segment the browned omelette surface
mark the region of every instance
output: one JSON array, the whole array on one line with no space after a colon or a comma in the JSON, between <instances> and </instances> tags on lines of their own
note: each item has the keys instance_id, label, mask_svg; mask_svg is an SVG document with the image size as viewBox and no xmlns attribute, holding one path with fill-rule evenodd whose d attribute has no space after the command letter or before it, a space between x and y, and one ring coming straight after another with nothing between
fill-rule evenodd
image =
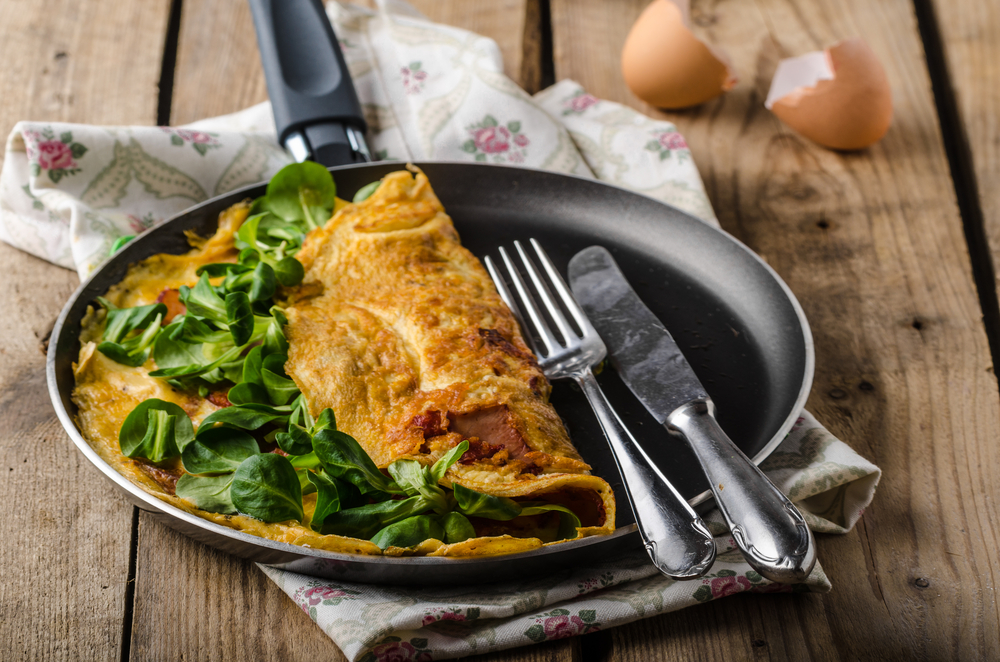
<instances>
[{"instance_id":1,"label":"browned omelette surface","mask_svg":"<svg viewBox=\"0 0 1000 662\"><path fill-rule=\"evenodd\" d=\"M516 322L477 259L462 247L452 223L422 173L401 171L388 175L373 196L359 204L338 203L338 211L325 227L311 233L297 256L307 271L302 285L283 292L290 356L285 368L304 394L314 415L328 407L334 410L339 429L355 437L381 468L402 457L429 464L465 438L472 447L444 478L492 495L571 506L584 523L580 536L613 532L616 502L606 481L592 475L571 444L561 420L548 402L550 386L526 346ZM178 461L157 467L120 455L116 434L128 412L145 398L156 397L182 405L196 425L218 405L195 394L177 392L148 374L155 362L136 368L121 367L94 350L103 325L101 313L85 319L74 399L80 408L79 422L84 435L106 460L147 491L212 521L268 538L338 551L381 554L373 543L333 535L321 536L299 522L267 524L248 517L205 513L174 495L162 471L181 472ZM203 263L236 260L233 235L248 214L244 204L222 214L219 233L185 256L154 256L132 267L123 282L109 290L108 298L119 307L151 304L164 289L196 283L195 269ZM526 517L509 522L476 521L478 538L449 546L430 540L412 553L459 556L507 553L542 546ZM313 494L304 498L307 519L315 505Z\"/></svg>"}]
</instances>

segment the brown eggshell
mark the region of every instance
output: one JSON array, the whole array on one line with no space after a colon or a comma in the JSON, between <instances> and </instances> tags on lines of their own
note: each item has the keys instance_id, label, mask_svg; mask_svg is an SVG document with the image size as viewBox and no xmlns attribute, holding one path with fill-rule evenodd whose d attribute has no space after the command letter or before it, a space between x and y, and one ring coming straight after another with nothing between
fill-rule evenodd
<instances>
[{"instance_id":1,"label":"brown eggshell","mask_svg":"<svg viewBox=\"0 0 1000 662\"><path fill-rule=\"evenodd\" d=\"M874 52L863 40L855 38L838 43L826 51L833 73L833 80L820 80L813 85L801 87L773 102L771 109L774 114L795 131L823 146L839 150L856 150L872 145L885 135L891 123L893 111L891 89L886 73Z\"/></svg>"},{"instance_id":2,"label":"brown eggshell","mask_svg":"<svg viewBox=\"0 0 1000 662\"><path fill-rule=\"evenodd\" d=\"M655 0L642 13L633 26L625 42L622 54L622 72L627 85L639 98L656 107L674 109L689 107L702 103L733 87L736 80L726 63L719 59L706 44L696 38L686 25L682 8L670 0Z\"/></svg>"}]
</instances>

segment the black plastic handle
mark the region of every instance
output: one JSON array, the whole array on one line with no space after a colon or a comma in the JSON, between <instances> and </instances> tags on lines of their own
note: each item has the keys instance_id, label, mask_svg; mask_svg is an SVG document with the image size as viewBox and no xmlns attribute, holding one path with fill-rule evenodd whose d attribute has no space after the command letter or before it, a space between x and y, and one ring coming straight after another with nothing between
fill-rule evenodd
<instances>
[{"instance_id":1,"label":"black plastic handle","mask_svg":"<svg viewBox=\"0 0 1000 662\"><path fill-rule=\"evenodd\" d=\"M279 142L283 144L290 133L303 131L307 126L329 122L336 122L355 127L363 133L367 130L360 104L335 34L320 0L249 0L255 25L261 58L274 115Z\"/></svg>"}]
</instances>

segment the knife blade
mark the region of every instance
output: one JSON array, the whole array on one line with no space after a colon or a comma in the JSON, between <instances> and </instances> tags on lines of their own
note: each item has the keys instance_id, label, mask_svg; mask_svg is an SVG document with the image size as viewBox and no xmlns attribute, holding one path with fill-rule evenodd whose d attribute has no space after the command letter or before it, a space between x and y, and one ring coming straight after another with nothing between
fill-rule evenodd
<instances>
[{"instance_id":1,"label":"knife blade","mask_svg":"<svg viewBox=\"0 0 1000 662\"><path fill-rule=\"evenodd\" d=\"M752 567L765 577L777 582L788 583L805 581L815 562L815 547L812 535L798 510L732 442L715 420L713 402L667 329L635 293L609 252L602 247L594 246L581 251L570 260L568 271L571 289L593 325L605 342L612 364L633 393L670 434L684 438L689 443L709 481L714 496L739 548Z\"/></svg>"}]
</instances>

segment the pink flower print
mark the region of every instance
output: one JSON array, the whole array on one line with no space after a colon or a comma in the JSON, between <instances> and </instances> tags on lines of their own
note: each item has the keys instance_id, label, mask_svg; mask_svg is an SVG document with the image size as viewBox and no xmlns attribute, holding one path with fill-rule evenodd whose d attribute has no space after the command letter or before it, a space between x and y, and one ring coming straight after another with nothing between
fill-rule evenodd
<instances>
[{"instance_id":1,"label":"pink flower print","mask_svg":"<svg viewBox=\"0 0 1000 662\"><path fill-rule=\"evenodd\" d=\"M433 659L427 651L419 651L410 643L403 641L394 641L381 644L373 647L372 652L374 659L378 662L428 662Z\"/></svg>"},{"instance_id":2,"label":"pink flower print","mask_svg":"<svg viewBox=\"0 0 1000 662\"><path fill-rule=\"evenodd\" d=\"M564 102L564 106L568 109L563 114L581 113L590 107L598 103L598 99L592 95L584 92L581 92Z\"/></svg>"},{"instance_id":3,"label":"pink flower print","mask_svg":"<svg viewBox=\"0 0 1000 662\"><path fill-rule=\"evenodd\" d=\"M47 170L57 170L74 168L76 165L72 156L70 146L58 140L46 140L38 144L38 162L41 168Z\"/></svg>"},{"instance_id":4,"label":"pink flower print","mask_svg":"<svg viewBox=\"0 0 1000 662\"><path fill-rule=\"evenodd\" d=\"M791 584L771 583L769 584L757 584L752 586L751 591L757 593L786 593L795 592L795 587Z\"/></svg>"},{"instance_id":5,"label":"pink flower print","mask_svg":"<svg viewBox=\"0 0 1000 662\"><path fill-rule=\"evenodd\" d=\"M587 627L586 623L578 616L559 615L547 618L543 624L544 632L548 640L559 639L573 636L583 633Z\"/></svg>"},{"instance_id":6,"label":"pink flower print","mask_svg":"<svg viewBox=\"0 0 1000 662\"><path fill-rule=\"evenodd\" d=\"M509 146L510 132L504 127L484 127L474 131L473 136L476 148L488 154L492 154L509 151Z\"/></svg>"},{"instance_id":7,"label":"pink flower print","mask_svg":"<svg viewBox=\"0 0 1000 662\"><path fill-rule=\"evenodd\" d=\"M307 600L309 605L315 606L324 600L337 598L348 597L348 594L341 590L325 586L318 586L304 591L303 597Z\"/></svg>"},{"instance_id":8,"label":"pink flower print","mask_svg":"<svg viewBox=\"0 0 1000 662\"><path fill-rule=\"evenodd\" d=\"M510 121L504 125L499 123L493 116L487 115L482 121L466 128L471 138L462 145L463 150L474 155L475 160L480 161L523 163L527 155L527 147L530 143L529 138L521 132L521 121Z\"/></svg>"},{"instance_id":9,"label":"pink flower print","mask_svg":"<svg viewBox=\"0 0 1000 662\"><path fill-rule=\"evenodd\" d=\"M658 139L660 144L666 149L671 150L682 149L686 149L689 147L681 134L677 132L664 132L660 134Z\"/></svg>"},{"instance_id":10,"label":"pink flower print","mask_svg":"<svg viewBox=\"0 0 1000 662\"><path fill-rule=\"evenodd\" d=\"M454 612L445 611L436 616L432 614L425 615L422 621L422 625L425 626L441 621L466 621L467 619L464 615Z\"/></svg>"},{"instance_id":11,"label":"pink flower print","mask_svg":"<svg viewBox=\"0 0 1000 662\"><path fill-rule=\"evenodd\" d=\"M657 130L651 133L653 139L648 141L644 149L656 153L661 161L665 160L673 155L678 159L682 161L690 157L687 144L682 135L674 130Z\"/></svg>"},{"instance_id":12,"label":"pink flower print","mask_svg":"<svg viewBox=\"0 0 1000 662\"><path fill-rule=\"evenodd\" d=\"M210 148L217 148L221 146L214 134L188 129L176 129L168 127L161 127L162 130L170 135L170 140L171 144L178 147L182 147L186 144L190 144L200 155L204 156Z\"/></svg>"},{"instance_id":13,"label":"pink flower print","mask_svg":"<svg viewBox=\"0 0 1000 662\"><path fill-rule=\"evenodd\" d=\"M83 144L74 141L72 132L67 131L62 133L57 137L51 127L47 127L40 131L26 130L23 135L32 175L37 177L41 175L42 171L46 171L50 180L54 183L58 183L64 176L72 175L81 171L76 160L81 158L88 150Z\"/></svg>"},{"instance_id":14,"label":"pink flower print","mask_svg":"<svg viewBox=\"0 0 1000 662\"><path fill-rule=\"evenodd\" d=\"M418 93L422 90L424 83L428 76L427 72L421 69L423 63L416 61L400 69L402 80L405 92L409 95Z\"/></svg>"},{"instance_id":15,"label":"pink flower print","mask_svg":"<svg viewBox=\"0 0 1000 662\"><path fill-rule=\"evenodd\" d=\"M712 598L718 598L731 595L748 590L751 586L750 580L743 576L734 576L730 575L713 578L710 583Z\"/></svg>"}]
</instances>

